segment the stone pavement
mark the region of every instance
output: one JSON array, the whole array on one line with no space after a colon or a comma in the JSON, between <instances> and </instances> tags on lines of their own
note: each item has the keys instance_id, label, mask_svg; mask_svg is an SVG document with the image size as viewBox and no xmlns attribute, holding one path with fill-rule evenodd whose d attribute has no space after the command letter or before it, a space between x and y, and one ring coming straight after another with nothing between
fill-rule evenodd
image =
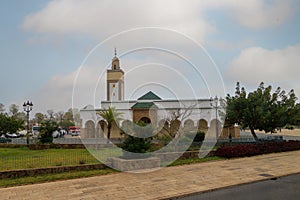
<instances>
[{"instance_id":1,"label":"stone pavement","mask_svg":"<svg viewBox=\"0 0 300 200\"><path fill-rule=\"evenodd\" d=\"M153 172L143 173L118 173L95 177L77 179L16 187L0 189L0 200L12 199L16 200L20 199L24 200L47 199L62 199L66 200L73 199L77 200L82 199L133 199L137 200L152 199L164 199L174 197L183 196L188 194L202 192L265 179L269 179L273 177L283 176L300 172L300 151L264 155L247 158L208 162L196 164L164 168Z\"/></svg>"}]
</instances>

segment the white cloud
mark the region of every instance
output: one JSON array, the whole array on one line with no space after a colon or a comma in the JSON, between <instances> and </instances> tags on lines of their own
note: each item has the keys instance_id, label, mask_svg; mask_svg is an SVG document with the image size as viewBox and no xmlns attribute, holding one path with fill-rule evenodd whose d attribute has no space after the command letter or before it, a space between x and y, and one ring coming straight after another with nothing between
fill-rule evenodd
<instances>
[{"instance_id":1,"label":"white cloud","mask_svg":"<svg viewBox=\"0 0 300 200\"><path fill-rule=\"evenodd\" d=\"M300 64L299 56L300 54L300 44L295 45L287 47L288 48L273 50L269 50L259 47L254 47L243 50L240 55L233 59L229 66L226 76L228 80L233 80L240 81L244 84L247 84L252 86L257 85L262 81L266 83L273 83L277 86L292 88L294 88L300 96L299 84Z\"/></svg>"},{"instance_id":2,"label":"white cloud","mask_svg":"<svg viewBox=\"0 0 300 200\"><path fill-rule=\"evenodd\" d=\"M242 1L238 0L227 0L221 1L217 0L209 1L210 6L215 8L219 8L227 10L230 15L241 25L249 28L260 29L258 28L274 27L280 25L286 21L290 17L293 12L293 4L294 0L288 0L284 1L280 0L269 1L263 0L246 0Z\"/></svg>"},{"instance_id":3,"label":"white cloud","mask_svg":"<svg viewBox=\"0 0 300 200\"><path fill-rule=\"evenodd\" d=\"M61 111L59 110L65 111L72 107L73 89L75 79L79 69L68 74L62 75L57 75L53 77L39 90L34 93L31 98L35 105L35 110L45 112L49 109L53 109L56 111ZM93 79L96 73L92 68L86 71L84 67L80 72L81 77L80 86L78 89L81 93L83 99L86 98L91 98L91 91L95 88L90 85L95 83ZM86 104L91 103L90 101Z\"/></svg>"},{"instance_id":4,"label":"white cloud","mask_svg":"<svg viewBox=\"0 0 300 200\"><path fill-rule=\"evenodd\" d=\"M128 0L124 1L98 0L62 0L60 1L52 1L43 9L26 17L23 26L26 30L32 30L43 33L67 34L65 33L86 34L98 39L103 39L108 36L126 30L137 27L156 27L171 28L189 35L189 36L194 37L199 41L203 41L204 36L214 28L198 17L201 13L201 9L196 2L189 1L188 3L184 1L172 0L158 1L160 0L146 1Z\"/></svg>"},{"instance_id":5,"label":"white cloud","mask_svg":"<svg viewBox=\"0 0 300 200\"><path fill-rule=\"evenodd\" d=\"M80 35L92 37L98 40L102 40L111 35L126 30L138 27L160 27L173 29L186 34L200 42L204 42L207 35L217 29L210 21L205 19L205 14L211 10L219 9L225 11L235 19L241 25L253 29L278 26L287 20L293 12L292 5L293 0L282 1L278 0L271 1L265 0L225 0L221 1L217 0L204 0L200 1L186 0L143 0L124 0L120 1L102 0L53 0L41 10L31 14L26 17L23 23L23 28L26 30L41 33L42 38L31 38L28 42L32 43L48 41L51 36L64 35ZM300 65L296 58L299 53L299 45L281 50L270 51L258 47L246 49L236 58L230 64L228 78L236 80L242 80L250 84L252 84L262 80L267 81L273 81L287 77L293 81L297 81L297 74L299 74ZM75 78L76 71L69 74L57 76L50 79L43 89L35 94L36 98L36 105L41 107L41 110L53 108L56 110L64 110L71 106L73 82ZM81 71L82 82L80 82L82 95L86 99L92 99L91 95L95 87L95 71ZM149 41L158 41L151 38L163 36L159 41L174 41L178 42L178 37L166 33L154 35L137 34L138 38L118 42L117 48L123 43L133 43L142 40L146 37ZM223 43L217 44L224 48L233 47L225 41ZM186 52L188 47L184 47L180 46L181 50ZM94 103L85 101L85 105ZM111 44L108 48L112 48L115 44ZM131 44L125 44L126 47Z\"/></svg>"},{"instance_id":6,"label":"white cloud","mask_svg":"<svg viewBox=\"0 0 300 200\"><path fill-rule=\"evenodd\" d=\"M222 87L217 87L220 89L214 89L216 83L219 79L215 75L215 71L212 65L204 64L205 68L198 68L196 69L184 60L179 57L164 52L154 51L142 51L137 53L137 56L133 55L127 55L120 58L121 66L125 73L125 99L135 99L139 97L150 90L156 93L163 98L173 98L188 99L209 97L209 92L222 90ZM86 60L80 69L65 75L56 76L50 79L39 91L32 95L37 110L45 111L48 109L53 109L57 111L62 110L66 110L72 106L72 100L74 108L82 108L87 105L94 105L94 107L100 107L100 101L106 100L106 77L107 63L111 61L109 57L103 60L100 58L103 52L99 51ZM201 75L203 75L204 81Z\"/></svg>"},{"instance_id":7,"label":"white cloud","mask_svg":"<svg viewBox=\"0 0 300 200\"><path fill-rule=\"evenodd\" d=\"M54 0L41 10L27 16L24 21L23 26L26 30L33 30L41 33L60 34L82 34L91 36L97 39L103 39L118 32L138 27L160 27L174 29L190 36L201 42L203 42L207 34L215 30L214 25L210 24L203 16L204 12L213 9L221 9L225 10L231 15L243 26L251 28L262 28L276 26L286 21L292 12L292 0L283 1L279 0L272 1L252 0L245 1L235 0L225 0L221 1L217 0L190 1L172 0L153 0L149 1L131 0L114 1L108 0L59 0Z\"/></svg>"}]
</instances>

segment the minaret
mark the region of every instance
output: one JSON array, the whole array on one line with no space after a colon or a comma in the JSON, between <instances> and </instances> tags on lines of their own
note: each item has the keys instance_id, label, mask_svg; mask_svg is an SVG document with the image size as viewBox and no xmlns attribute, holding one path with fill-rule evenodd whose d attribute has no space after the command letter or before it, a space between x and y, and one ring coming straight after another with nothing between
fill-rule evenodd
<instances>
[{"instance_id":1,"label":"minaret","mask_svg":"<svg viewBox=\"0 0 300 200\"><path fill-rule=\"evenodd\" d=\"M112 60L112 64L111 69L108 69L107 72L107 101L123 101L124 99L124 73L120 67L120 63L118 58L116 48L115 49L115 55L113 59Z\"/></svg>"}]
</instances>

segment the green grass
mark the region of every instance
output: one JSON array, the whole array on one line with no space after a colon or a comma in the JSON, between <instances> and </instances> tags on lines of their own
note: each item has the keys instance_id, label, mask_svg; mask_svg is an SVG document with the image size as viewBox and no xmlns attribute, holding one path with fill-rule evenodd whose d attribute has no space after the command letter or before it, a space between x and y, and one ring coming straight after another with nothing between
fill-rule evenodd
<instances>
[{"instance_id":1,"label":"green grass","mask_svg":"<svg viewBox=\"0 0 300 200\"><path fill-rule=\"evenodd\" d=\"M62 180L78 178L95 176L104 175L117 172L116 170L111 169L107 168L109 169L96 170L82 171L65 172L63 173L51 174L32 176L27 177L15 178L4 179L0 180L0 187L9 187L21 185L32 184Z\"/></svg>"},{"instance_id":2,"label":"green grass","mask_svg":"<svg viewBox=\"0 0 300 200\"><path fill-rule=\"evenodd\" d=\"M171 164L168 166L176 166L180 165L191 164L205 162L212 161L223 160L226 158L216 157L218 156L214 156L210 157L202 158L198 158L182 159L182 160L180 159L175 161Z\"/></svg>"},{"instance_id":3,"label":"green grass","mask_svg":"<svg viewBox=\"0 0 300 200\"><path fill-rule=\"evenodd\" d=\"M12 178L4 179L0 180L0 187L10 187L20 185L33 184L47 182L53 181L70 179L88 177L95 176L104 175L112 173L116 173L118 171L108 168L106 169L97 170L77 171L68 172L53 174L39 175L32 177L33 176L17 178ZM175 166L189 164L205 162L211 161L222 160L225 158L215 157L208 157L206 158L200 158L202 159L196 158L186 159L182 160L178 160L172 163L170 166Z\"/></svg>"},{"instance_id":4,"label":"green grass","mask_svg":"<svg viewBox=\"0 0 300 200\"><path fill-rule=\"evenodd\" d=\"M0 171L7 170L25 169L32 168L38 168L60 166L69 166L83 164L96 164L101 162L98 160L105 161L107 157L121 155L121 151L116 151L116 149L111 149L107 148L94 152L98 159L95 158L88 150L84 149L58 149L36 150L30 150L26 147L21 148L0 148Z\"/></svg>"},{"instance_id":5,"label":"green grass","mask_svg":"<svg viewBox=\"0 0 300 200\"><path fill-rule=\"evenodd\" d=\"M99 150L90 150L90 152L86 149L58 149L36 150L30 150L26 147L21 148L0 148L0 171L7 170L23 169L48 167L59 166L66 166L84 164L96 164L101 162L96 159L103 161L112 156L116 157L122 155L121 149L111 148L106 148ZM108 169L96 170L76 171L52 174L41 175L17 178L0 179L0 187L7 187L19 185L32 184L53 181L95 176L117 172L115 170L107 168ZM195 158L175 161L169 166L174 166L204 162L224 159L219 157L210 157L206 158ZM94 156L89 153L92 152Z\"/></svg>"}]
</instances>

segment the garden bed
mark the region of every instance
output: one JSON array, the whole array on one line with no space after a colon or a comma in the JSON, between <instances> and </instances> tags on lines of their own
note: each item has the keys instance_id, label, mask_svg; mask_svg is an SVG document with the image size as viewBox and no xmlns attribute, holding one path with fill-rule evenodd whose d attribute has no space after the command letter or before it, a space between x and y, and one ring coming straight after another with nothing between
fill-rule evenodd
<instances>
[{"instance_id":1,"label":"garden bed","mask_svg":"<svg viewBox=\"0 0 300 200\"><path fill-rule=\"evenodd\" d=\"M268 142L264 143L248 144L229 146L223 146L217 149L215 153L216 156L227 158L246 157L258 155L271 153L284 152L289 151L300 150L300 141L281 141L279 142Z\"/></svg>"}]
</instances>

